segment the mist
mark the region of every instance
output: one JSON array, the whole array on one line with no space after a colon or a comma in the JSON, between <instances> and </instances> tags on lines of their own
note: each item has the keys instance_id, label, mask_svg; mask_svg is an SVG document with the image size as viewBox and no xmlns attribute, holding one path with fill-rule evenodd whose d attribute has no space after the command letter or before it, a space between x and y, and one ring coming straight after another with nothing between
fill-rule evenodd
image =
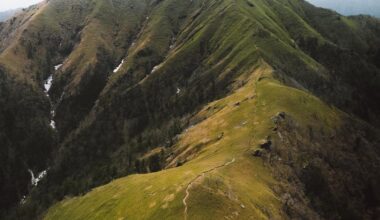
<instances>
[{"instance_id":1,"label":"mist","mask_svg":"<svg viewBox=\"0 0 380 220\"><path fill-rule=\"evenodd\" d=\"M366 14L376 16L376 17L380 17L380 1L378 0L306 0L313 4L317 6L332 9L344 15L351 15Z\"/></svg>"},{"instance_id":2,"label":"mist","mask_svg":"<svg viewBox=\"0 0 380 220\"><path fill-rule=\"evenodd\" d=\"M41 2L43 0L1 0L0 7L0 12L24 7L27 7L34 4Z\"/></svg>"}]
</instances>

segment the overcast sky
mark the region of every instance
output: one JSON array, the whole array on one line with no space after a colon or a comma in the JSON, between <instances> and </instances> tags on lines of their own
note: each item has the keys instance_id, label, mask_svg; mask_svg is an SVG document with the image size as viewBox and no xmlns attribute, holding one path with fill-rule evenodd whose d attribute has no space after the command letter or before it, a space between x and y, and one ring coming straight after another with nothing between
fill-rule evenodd
<instances>
[{"instance_id":1,"label":"overcast sky","mask_svg":"<svg viewBox=\"0 0 380 220\"><path fill-rule=\"evenodd\" d=\"M0 0L0 11L6 11L6 10L19 8L26 7L31 5L43 1L41 0Z\"/></svg>"},{"instance_id":2,"label":"overcast sky","mask_svg":"<svg viewBox=\"0 0 380 220\"><path fill-rule=\"evenodd\" d=\"M330 8L342 14L347 15L368 14L369 14L380 17L380 0L306 0L308 1L315 5L326 8Z\"/></svg>"},{"instance_id":3,"label":"overcast sky","mask_svg":"<svg viewBox=\"0 0 380 220\"><path fill-rule=\"evenodd\" d=\"M374 15L380 17L380 0L306 0L318 6L333 9L345 15L365 14L369 14ZM0 11L4 11L6 10L24 7L43 1L41 0L0 0Z\"/></svg>"}]
</instances>

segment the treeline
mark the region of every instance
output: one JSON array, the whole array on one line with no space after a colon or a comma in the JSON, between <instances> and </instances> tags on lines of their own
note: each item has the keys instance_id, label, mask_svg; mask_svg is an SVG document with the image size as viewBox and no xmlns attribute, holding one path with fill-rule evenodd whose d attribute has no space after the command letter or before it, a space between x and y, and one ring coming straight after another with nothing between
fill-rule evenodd
<instances>
[{"instance_id":1,"label":"treeline","mask_svg":"<svg viewBox=\"0 0 380 220\"><path fill-rule=\"evenodd\" d=\"M331 102L341 108L358 116L374 125L379 125L380 121L378 121L376 116L380 114L380 108L376 100L380 100L380 95L378 92L380 88L380 70L377 66L379 65L375 58L379 56L380 50L380 45L376 45L364 54L352 49L344 49L330 43L321 43L315 38L298 38L298 46L317 61L325 66L329 70L330 80L329 87L324 91L319 92Z\"/></svg>"}]
</instances>

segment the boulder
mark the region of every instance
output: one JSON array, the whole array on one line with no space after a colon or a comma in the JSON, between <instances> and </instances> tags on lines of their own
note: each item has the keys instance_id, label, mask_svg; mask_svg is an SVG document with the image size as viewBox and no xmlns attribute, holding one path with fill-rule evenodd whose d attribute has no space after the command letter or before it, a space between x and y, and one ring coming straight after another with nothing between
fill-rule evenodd
<instances>
[{"instance_id":1,"label":"boulder","mask_svg":"<svg viewBox=\"0 0 380 220\"><path fill-rule=\"evenodd\" d=\"M261 149L264 149L270 151L272 146L272 141L270 140L262 140L259 145Z\"/></svg>"}]
</instances>

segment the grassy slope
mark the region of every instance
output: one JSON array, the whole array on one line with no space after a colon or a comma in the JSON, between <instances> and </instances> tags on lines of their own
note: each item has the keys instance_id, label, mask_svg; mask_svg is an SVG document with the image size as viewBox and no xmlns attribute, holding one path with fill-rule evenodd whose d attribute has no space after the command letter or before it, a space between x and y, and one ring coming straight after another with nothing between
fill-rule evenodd
<instances>
[{"instance_id":1,"label":"grassy slope","mask_svg":"<svg viewBox=\"0 0 380 220\"><path fill-rule=\"evenodd\" d=\"M85 196L66 200L51 208L46 216L47 219L64 218L142 218L153 219L162 217L177 218L184 215L183 199L186 193L186 186L197 176L208 170L221 165L235 158L236 162L228 166L216 170L198 179L190 189L189 206L188 213L190 217L220 218L224 216L233 216L235 211L245 218L250 216L254 219L280 216L285 219L286 215L281 210L281 199L273 192L277 183L272 177L271 172L260 159L251 157L250 152L258 146L259 141L267 137L273 127L271 117L282 111L286 112L304 127L310 126L323 127L328 132L339 129L342 113L328 106L317 98L306 92L289 87L273 79L270 67L261 64L260 69L250 75L248 84L228 96L206 106L196 117L207 118L181 135L180 141L176 144L175 151L177 156L169 166L173 166L179 161L190 161L181 167L165 170L158 173L142 175L135 175L118 180L96 189ZM182 57L191 55L198 48L205 36L211 36L208 47L212 54L202 62L212 66L211 71L220 72L219 79L228 75L230 70L239 72L234 77L246 72L255 65L257 54L269 61L273 66L286 72L285 82L301 88L292 78L296 79L301 85L316 86L329 80L324 67L298 48L292 38L298 36L315 37L322 43L337 40L323 37L318 28L311 26L302 13L294 9L294 5L283 3L253 0L254 7L247 7L246 1L226 1L217 7L215 16L201 17L188 24L179 35L175 50L171 50L157 72L141 82L146 88L157 79L159 73L162 77L174 70L181 72ZM113 77L110 85L128 71L132 62L126 63L123 70ZM152 36L145 35L139 45L145 45ZM227 191L237 195L238 201L225 195ZM259 81L257 76L265 72L265 78ZM227 15L218 20L214 19L226 12ZM168 45L167 34L164 40L163 44ZM243 203L245 208L239 207L239 203ZM237 107L233 105L238 102L242 103ZM315 121L315 114L321 120ZM223 139L217 139L223 132ZM257 94L257 99L250 99ZM214 6L211 1L208 6ZM241 38L242 32L246 38Z\"/></svg>"},{"instance_id":2,"label":"grassy slope","mask_svg":"<svg viewBox=\"0 0 380 220\"><path fill-rule=\"evenodd\" d=\"M180 135L180 139L176 146L179 151L184 153L178 157L194 158L183 166L145 175L134 175L114 181L109 184L95 189L85 196L65 200L52 207L46 215L44 219L163 219L177 219L184 216L184 207L183 202L188 184L198 176L201 176L189 190L190 194L188 201L188 213L189 219L219 219L225 216L251 219L287 218L282 211L280 199L273 191L276 183L262 159L251 156L252 151L258 148L258 143L269 134L273 126L270 118L280 111L284 111L305 123L312 121L311 117L313 113L321 115L321 120L315 123L327 128L337 125L340 113L330 108L318 99L304 92L282 85L271 77L272 71L270 67L262 63L259 68L248 74L246 84L227 97L210 103L194 117L207 118ZM206 171L232 160L237 159L234 163L203 175L201 174ZM301 101L309 104L300 107L297 103ZM222 132L224 137L219 138ZM258 81L262 77L266 78Z\"/></svg>"},{"instance_id":3,"label":"grassy slope","mask_svg":"<svg viewBox=\"0 0 380 220\"><path fill-rule=\"evenodd\" d=\"M59 61L63 64L62 68L55 77L51 93L54 100L57 104L56 108L57 112L56 119L61 136L64 137L78 126L79 122L85 117L93 106L100 92L106 84L108 75L112 72L112 68L124 53L127 45L139 26L141 20L147 3L144 1L117 2L110 4L106 1L84 1L79 5L80 9L78 14L82 13L86 16L77 25L75 38L79 38L70 52ZM72 24L71 20L64 19L68 24ZM52 8L60 8L59 5L53 5ZM113 14L117 16L105 16L108 14ZM84 13L83 10L89 10Z\"/></svg>"},{"instance_id":4,"label":"grassy slope","mask_svg":"<svg viewBox=\"0 0 380 220\"><path fill-rule=\"evenodd\" d=\"M202 184L196 184L190 189L189 206L189 217L197 216L206 219L219 216L230 215L236 211L246 217L254 213L254 217L264 217L268 211L273 215L278 216L279 201L268 186L273 184L274 180L267 174L268 172L260 160L252 161L243 153L251 147L246 144L251 142L254 127L253 124L254 100L250 99L239 107L233 106L236 102L254 96L253 79L246 86L235 93L223 99L209 105L213 107L217 105L220 110L210 114L206 107L197 117L207 113L209 118L188 130L185 134L181 135L178 147L188 146L188 150L198 145L202 146L195 159L181 167L165 170L157 173L142 175L134 175L113 182L106 186L98 188L84 197L65 201L52 209L46 217L48 219L64 218L83 219L117 219L125 217L135 219L157 219L161 218L174 219L181 218L184 214L183 200L187 186L196 177L206 171L219 166L235 158L236 162L207 174L199 180ZM215 141L223 131L226 136L219 141ZM245 210L239 205L244 204ZM76 211L70 207L77 207ZM100 210L99 207L108 207ZM211 208L216 212L210 212ZM82 210L88 210L87 214ZM247 121L246 125L241 124ZM255 195L249 197L248 194Z\"/></svg>"},{"instance_id":5,"label":"grassy slope","mask_svg":"<svg viewBox=\"0 0 380 220\"><path fill-rule=\"evenodd\" d=\"M36 87L35 79L37 78L36 73L41 67L42 66L31 68L30 64L30 60L27 56L26 45L21 45L20 42L23 38L23 35L26 35L26 30L29 25L33 24L33 21L37 19L46 6L45 4L35 8L24 13L17 19L11 23L19 23L19 25L15 31L10 31L8 32L13 32L11 36L12 40L4 39L7 44L0 56L0 64L4 67L8 69L8 74L12 74L20 80L26 81L30 84ZM32 38L29 40L33 41L36 39ZM13 28L10 26L10 30ZM10 22L8 20L8 25Z\"/></svg>"}]
</instances>

